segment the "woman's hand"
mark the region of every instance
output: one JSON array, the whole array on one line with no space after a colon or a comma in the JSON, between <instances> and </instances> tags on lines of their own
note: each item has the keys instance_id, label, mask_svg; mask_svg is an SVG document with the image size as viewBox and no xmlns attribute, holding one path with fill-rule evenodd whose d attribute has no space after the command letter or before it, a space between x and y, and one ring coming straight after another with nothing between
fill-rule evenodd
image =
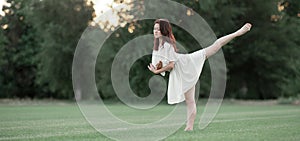
<instances>
[{"instance_id":1,"label":"woman's hand","mask_svg":"<svg viewBox=\"0 0 300 141\"><path fill-rule=\"evenodd\" d=\"M150 63L150 65L148 65L148 69L155 74L157 74L167 71L172 71L170 70L174 69L175 65L175 62L174 61L170 61L172 62L168 62L170 63L166 66L160 69L156 69L153 64Z\"/></svg>"},{"instance_id":2,"label":"woman's hand","mask_svg":"<svg viewBox=\"0 0 300 141\"><path fill-rule=\"evenodd\" d=\"M148 66L148 69L155 74L159 74L158 73L153 64L150 63Z\"/></svg>"}]
</instances>

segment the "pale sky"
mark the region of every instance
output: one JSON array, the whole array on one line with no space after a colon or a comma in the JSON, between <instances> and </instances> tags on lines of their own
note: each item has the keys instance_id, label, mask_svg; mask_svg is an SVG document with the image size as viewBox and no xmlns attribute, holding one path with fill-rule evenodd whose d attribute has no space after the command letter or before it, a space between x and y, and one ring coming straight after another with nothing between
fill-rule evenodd
<instances>
[{"instance_id":1,"label":"pale sky","mask_svg":"<svg viewBox=\"0 0 300 141\"><path fill-rule=\"evenodd\" d=\"M119 19L119 16L111 11L108 11L111 9L110 6L114 8L114 10L118 11L119 10L122 8L124 8L127 6L124 4L118 4L113 1L115 0L92 0L94 4L94 9L97 17L93 20L96 22L103 21L107 21L112 25L115 27L120 23L118 23ZM101 16L104 12L106 16Z\"/></svg>"},{"instance_id":2,"label":"pale sky","mask_svg":"<svg viewBox=\"0 0 300 141\"><path fill-rule=\"evenodd\" d=\"M118 26L119 22L119 16L116 14L116 11L120 11L121 8L124 8L129 9L127 5L125 4L119 4L114 2L114 0L87 0L89 1L93 1L94 5L93 7L95 11L96 16L94 20L97 24L100 21L104 22L108 21L110 24L111 25L115 27ZM5 16L5 12L3 11L2 10L3 6L9 6L12 4L8 3L7 4L7 0L0 0L0 8L1 8L0 12L0 16ZM133 0L131 0L125 0L124 3L129 2ZM111 7L115 9L114 10L115 12L108 10L111 10ZM106 12L105 16L102 16L104 12L105 14Z\"/></svg>"},{"instance_id":3,"label":"pale sky","mask_svg":"<svg viewBox=\"0 0 300 141\"><path fill-rule=\"evenodd\" d=\"M114 8L121 5L122 4L118 4L114 3L114 0L90 0L95 4L94 7L95 11L97 16L99 16L103 13L104 13L109 10L110 10L109 5L110 5ZM0 14L2 16L6 15L5 14L2 10L3 6L10 6L9 2L8 4L6 0L0 0L0 9L1 7Z\"/></svg>"},{"instance_id":4,"label":"pale sky","mask_svg":"<svg viewBox=\"0 0 300 141\"><path fill-rule=\"evenodd\" d=\"M9 2L8 4L6 0L0 0L0 9L1 7L0 14L1 16L5 16L5 14L2 10L3 6L10 6Z\"/></svg>"}]
</instances>

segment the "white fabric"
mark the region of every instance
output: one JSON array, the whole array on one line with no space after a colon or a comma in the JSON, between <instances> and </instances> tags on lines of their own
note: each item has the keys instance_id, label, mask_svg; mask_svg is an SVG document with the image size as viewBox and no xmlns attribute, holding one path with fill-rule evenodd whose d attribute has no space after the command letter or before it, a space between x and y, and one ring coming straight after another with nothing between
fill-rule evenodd
<instances>
[{"instance_id":1,"label":"white fabric","mask_svg":"<svg viewBox=\"0 0 300 141\"><path fill-rule=\"evenodd\" d=\"M170 72L168 86L168 90L167 94L168 98L168 103L170 104L174 104L182 102L185 100L184 93L188 91L191 88L196 85L197 82L202 71L203 66L206 58L205 51L205 49L202 49L189 54L182 54L176 53L173 46L167 42L166 41L162 47L161 45L157 51L153 50L152 57L152 63L154 66L160 61L162 61L164 67L169 64L170 60L175 62L175 67ZM165 77L165 72L164 72L160 74Z\"/></svg>"}]
</instances>

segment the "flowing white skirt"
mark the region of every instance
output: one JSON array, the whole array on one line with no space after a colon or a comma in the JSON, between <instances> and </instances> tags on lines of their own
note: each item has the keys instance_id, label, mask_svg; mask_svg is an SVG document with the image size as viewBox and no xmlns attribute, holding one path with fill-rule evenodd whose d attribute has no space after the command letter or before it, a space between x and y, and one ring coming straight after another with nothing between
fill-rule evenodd
<instances>
[{"instance_id":1,"label":"flowing white skirt","mask_svg":"<svg viewBox=\"0 0 300 141\"><path fill-rule=\"evenodd\" d=\"M202 71L203 66L206 59L206 56L205 49L202 49L189 54L177 54L178 59L175 63L175 66L171 72L170 71L168 86L168 94L167 92L168 100L168 104L174 104L182 102L185 100L184 93L185 93L194 86L195 86L197 82Z\"/></svg>"}]
</instances>

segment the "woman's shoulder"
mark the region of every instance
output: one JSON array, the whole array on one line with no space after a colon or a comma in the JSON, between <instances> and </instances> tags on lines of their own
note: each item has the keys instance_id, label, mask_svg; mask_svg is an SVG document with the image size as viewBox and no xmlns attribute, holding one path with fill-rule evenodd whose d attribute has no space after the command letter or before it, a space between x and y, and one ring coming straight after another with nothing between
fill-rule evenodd
<instances>
[{"instance_id":1,"label":"woman's shoulder","mask_svg":"<svg viewBox=\"0 0 300 141\"><path fill-rule=\"evenodd\" d=\"M165 41L163 45L165 47L172 47L173 45L166 41Z\"/></svg>"},{"instance_id":2,"label":"woman's shoulder","mask_svg":"<svg viewBox=\"0 0 300 141\"><path fill-rule=\"evenodd\" d=\"M166 50L174 49L174 48L172 44L168 42L165 42L163 45L163 46L165 49Z\"/></svg>"},{"instance_id":3,"label":"woman's shoulder","mask_svg":"<svg viewBox=\"0 0 300 141\"><path fill-rule=\"evenodd\" d=\"M169 43L170 42L165 42L163 46L164 46L165 50L170 51L175 51L175 47L174 49L173 44Z\"/></svg>"}]
</instances>

